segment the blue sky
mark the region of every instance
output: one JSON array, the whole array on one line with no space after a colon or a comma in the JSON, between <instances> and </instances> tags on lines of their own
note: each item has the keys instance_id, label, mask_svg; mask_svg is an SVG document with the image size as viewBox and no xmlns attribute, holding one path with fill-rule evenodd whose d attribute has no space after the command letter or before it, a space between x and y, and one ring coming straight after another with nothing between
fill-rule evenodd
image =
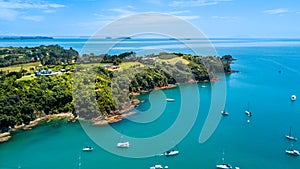
<instances>
[{"instance_id":1,"label":"blue sky","mask_svg":"<svg viewBox=\"0 0 300 169\"><path fill-rule=\"evenodd\" d=\"M109 23L119 18L134 14L146 12L157 12L175 15L186 20L194 25L209 37L277 37L300 38L300 1L296 0L271 0L252 1L246 0L138 0L110 0L106 1L102 0L47 0L43 1L33 0L0 0L0 35L30 35L53 36L90 36Z\"/></svg>"}]
</instances>

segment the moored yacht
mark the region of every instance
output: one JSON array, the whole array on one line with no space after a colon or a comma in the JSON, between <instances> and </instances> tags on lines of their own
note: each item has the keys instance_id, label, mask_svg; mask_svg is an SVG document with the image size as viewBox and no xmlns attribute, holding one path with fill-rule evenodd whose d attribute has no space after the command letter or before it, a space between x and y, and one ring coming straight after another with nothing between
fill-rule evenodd
<instances>
[{"instance_id":1,"label":"moored yacht","mask_svg":"<svg viewBox=\"0 0 300 169\"><path fill-rule=\"evenodd\" d=\"M247 116L252 116L252 113L250 111L246 110L245 113Z\"/></svg>"},{"instance_id":2,"label":"moored yacht","mask_svg":"<svg viewBox=\"0 0 300 169\"><path fill-rule=\"evenodd\" d=\"M122 148L129 148L130 145L129 142L119 142L117 145L117 147Z\"/></svg>"},{"instance_id":3,"label":"moored yacht","mask_svg":"<svg viewBox=\"0 0 300 169\"><path fill-rule=\"evenodd\" d=\"M232 166L229 164L219 164L221 165L216 165L216 168L221 169L232 169Z\"/></svg>"},{"instance_id":4,"label":"moored yacht","mask_svg":"<svg viewBox=\"0 0 300 169\"><path fill-rule=\"evenodd\" d=\"M228 116L230 114L226 111L225 110L225 109L221 111L221 114L224 116Z\"/></svg>"},{"instance_id":5,"label":"moored yacht","mask_svg":"<svg viewBox=\"0 0 300 169\"><path fill-rule=\"evenodd\" d=\"M84 151L93 151L93 148L91 147L85 147L81 150Z\"/></svg>"},{"instance_id":6,"label":"moored yacht","mask_svg":"<svg viewBox=\"0 0 300 169\"><path fill-rule=\"evenodd\" d=\"M152 169L163 169L162 165L157 165L159 164L155 165L149 168Z\"/></svg>"},{"instance_id":7,"label":"moored yacht","mask_svg":"<svg viewBox=\"0 0 300 169\"><path fill-rule=\"evenodd\" d=\"M297 138L292 136L291 133L291 126L290 128L289 135L284 136L286 137L286 139L294 141L297 141Z\"/></svg>"},{"instance_id":8,"label":"moored yacht","mask_svg":"<svg viewBox=\"0 0 300 169\"><path fill-rule=\"evenodd\" d=\"M168 98L167 98L166 101L171 102L172 102L176 99Z\"/></svg>"},{"instance_id":9,"label":"moored yacht","mask_svg":"<svg viewBox=\"0 0 300 169\"><path fill-rule=\"evenodd\" d=\"M290 155L296 156L300 156L300 152L298 150L294 149L289 149L285 151L287 152L286 153Z\"/></svg>"},{"instance_id":10,"label":"moored yacht","mask_svg":"<svg viewBox=\"0 0 300 169\"><path fill-rule=\"evenodd\" d=\"M163 154L166 156L171 156L179 154L179 151L173 150L169 151L167 151Z\"/></svg>"},{"instance_id":11,"label":"moored yacht","mask_svg":"<svg viewBox=\"0 0 300 169\"><path fill-rule=\"evenodd\" d=\"M291 97L291 101L295 101L296 99L296 95L292 95Z\"/></svg>"}]
</instances>

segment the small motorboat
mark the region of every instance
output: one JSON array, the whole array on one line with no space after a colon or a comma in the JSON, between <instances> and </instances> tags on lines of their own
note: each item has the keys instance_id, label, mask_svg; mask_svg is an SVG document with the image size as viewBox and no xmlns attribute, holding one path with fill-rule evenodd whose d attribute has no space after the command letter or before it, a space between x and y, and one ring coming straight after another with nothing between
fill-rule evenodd
<instances>
[{"instance_id":1,"label":"small motorboat","mask_svg":"<svg viewBox=\"0 0 300 169\"><path fill-rule=\"evenodd\" d=\"M291 101L295 101L296 99L296 95L292 95L291 97Z\"/></svg>"},{"instance_id":2,"label":"small motorboat","mask_svg":"<svg viewBox=\"0 0 300 169\"><path fill-rule=\"evenodd\" d=\"M173 156L179 154L179 151L173 150L169 151L167 151L163 154L166 156Z\"/></svg>"},{"instance_id":3,"label":"small motorboat","mask_svg":"<svg viewBox=\"0 0 300 169\"><path fill-rule=\"evenodd\" d=\"M85 147L81 150L84 151L93 151L93 148L91 147Z\"/></svg>"},{"instance_id":4,"label":"small motorboat","mask_svg":"<svg viewBox=\"0 0 300 169\"><path fill-rule=\"evenodd\" d=\"M168 98L167 98L166 101L171 102L172 102L176 99Z\"/></svg>"},{"instance_id":5,"label":"small motorboat","mask_svg":"<svg viewBox=\"0 0 300 169\"><path fill-rule=\"evenodd\" d=\"M163 169L162 165L155 165L151 167L149 168L151 169Z\"/></svg>"},{"instance_id":6,"label":"small motorboat","mask_svg":"<svg viewBox=\"0 0 300 169\"><path fill-rule=\"evenodd\" d=\"M201 88L206 88L208 86L202 85Z\"/></svg>"},{"instance_id":7,"label":"small motorboat","mask_svg":"<svg viewBox=\"0 0 300 169\"><path fill-rule=\"evenodd\" d=\"M229 164L219 164L221 165L216 165L216 168L221 169L232 169L232 166Z\"/></svg>"},{"instance_id":8,"label":"small motorboat","mask_svg":"<svg viewBox=\"0 0 300 169\"><path fill-rule=\"evenodd\" d=\"M130 145L129 142L119 142L117 145L118 148L129 148Z\"/></svg>"},{"instance_id":9,"label":"small motorboat","mask_svg":"<svg viewBox=\"0 0 300 169\"><path fill-rule=\"evenodd\" d=\"M223 110L222 109L221 114L224 116L228 116L229 114L227 111Z\"/></svg>"},{"instance_id":10,"label":"small motorboat","mask_svg":"<svg viewBox=\"0 0 300 169\"><path fill-rule=\"evenodd\" d=\"M292 149L288 149L290 150L286 150L286 153L290 155L296 156L300 156L300 152L298 150Z\"/></svg>"}]
</instances>

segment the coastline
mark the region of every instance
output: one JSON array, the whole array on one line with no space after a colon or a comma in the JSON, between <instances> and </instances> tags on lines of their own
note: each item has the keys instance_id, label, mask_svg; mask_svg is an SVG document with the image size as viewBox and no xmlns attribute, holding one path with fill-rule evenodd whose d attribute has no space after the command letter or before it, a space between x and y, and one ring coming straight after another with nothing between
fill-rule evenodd
<instances>
[{"instance_id":1,"label":"coastline","mask_svg":"<svg viewBox=\"0 0 300 169\"><path fill-rule=\"evenodd\" d=\"M25 130L30 130L34 127L41 123L43 121L49 122L53 120L60 120L65 119L69 121L74 122L77 120L77 117L73 117L75 116L71 113L58 113L60 114L55 114L47 115L40 117L32 121L27 125L23 124L19 125L17 125L13 128L11 128L8 132L0 133L0 143L9 141L12 137L12 133L20 129Z\"/></svg>"},{"instance_id":2,"label":"coastline","mask_svg":"<svg viewBox=\"0 0 300 169\"><path fill-rule=\"evenodd\" d=\"M80 117L74 117L73 113L68 112L70 113L65 113L53 114L40 117L30 122L30 124L26 125L24 124L15 126L15 127L10 129L9 131L4 133L0 133L0 143L9 141L12 137L11 134L17 130L21 129L26 130L30 130L34 127L36 126L43 121L49 122L56 119L59 120L66 119L73 122L77 121ZM133 99L129 104L129 105L125 106L120 110L115 111L108 115L104 116L99 116L93 119L91 119L92 124L94 125L101 126L119 122L125 118L133 115L137 112L131 111L137 105L143 101L137 99ZM145 93L150 92L154 90L161 90L174 88L181 84L182 83L179 83L174 85L170 84L166 86L160 87L155 87L154 89L148 90L142 90L138 92L135 92L129 93L133 96L137 96L141 94L141 93ZM202 83L207 83L210 81L196 81L192 79L192 80L182 84ZM219 81L222 79L217 77L213 79L209 82L214 82Z\"/></svg>"},{"instance_id":3,"label":"coastline","mask_svg":"<svg viewBox=\"0 0 300 169\"><path fill-rule=\"evenodd\" d=\"M133 115L137 112L131 111L129 110L132 110L137 105L143 101L136 99L135 99L131 101L130 106L127 106L120 110L118 110L114 113L111 114L104 117L103 116L99 116L91 120L93 125L96 125L101 126L119 122L125 118L129 116ZM159 87L155 87L154 89L148 90L142 90L138 92L131 92L130 95L134 96L138 96L142 93L147 93L156 90L161 90L174 88L178 86L179 85L186 84L199 83L203 83L216 82L221 80L221 78L217 77L209 81L196 81L192 79L185 83L179 83L174 85L172 84L168 84L167 86Z\"/></svg>"}]
</instances>

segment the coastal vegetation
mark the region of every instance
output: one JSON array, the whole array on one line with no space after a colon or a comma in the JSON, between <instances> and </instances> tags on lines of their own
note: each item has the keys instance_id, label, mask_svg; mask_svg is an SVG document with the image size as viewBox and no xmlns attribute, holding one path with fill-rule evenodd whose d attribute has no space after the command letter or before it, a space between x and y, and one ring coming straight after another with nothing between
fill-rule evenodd
<instances>
[{"instance_id":1,"label":"coastal vegetation","mask_svg":"<svg viewBox=\"0 0 300 169\"><path fill-rule=\"evenodd\" d=\"M52 45L48 46L40 45L42 46L34 47L10 47L0 48L0 67L4 67L12 65L28 63L33 62L41 62L43 66L44 65L57 65L62 63L66 63L69 64L75 61L79 55L77 51L71 48L69 49L65 49L58 45Z\"/></svg>"},{"instance_id":2,"label":"coastal vegetation","mask_svg":"<svg viewBox=\"0 0 300 169\"><path fill-rule=\"evenodd\" d=\"M2 133L18 125L27 124L36 119L47 115L70 112L75 116L87 119L93 119L99 117L102 119L113 114L120 114L120 110L126 109L137 102L133 100L135 94L178 84L183 83L204 81L208 82L217 79L217 73L223 72L228 73L232 72L230 65L233 60L232 56L228 55L226 57L209 56L203 57L177 53L167 53L153 54L142 57L138 56L133 52L126 52L119 55L113 55L103 54L99 55L91 54L86 54L79 57L78 52L72 49L67 50L57 45L43 46L29 48L1 48L0 59L1 66L9 66L1 69L0 74L0 129ZM64 69L64 73L57 75L35 76L33 74L35 70L51 69L57 71ZM32 62L40 63L38 65L26 64L16 68L17 65L10 66L14 64ZM29 71L23 71L29 67Z\"/></svg>"}]
</instances>

